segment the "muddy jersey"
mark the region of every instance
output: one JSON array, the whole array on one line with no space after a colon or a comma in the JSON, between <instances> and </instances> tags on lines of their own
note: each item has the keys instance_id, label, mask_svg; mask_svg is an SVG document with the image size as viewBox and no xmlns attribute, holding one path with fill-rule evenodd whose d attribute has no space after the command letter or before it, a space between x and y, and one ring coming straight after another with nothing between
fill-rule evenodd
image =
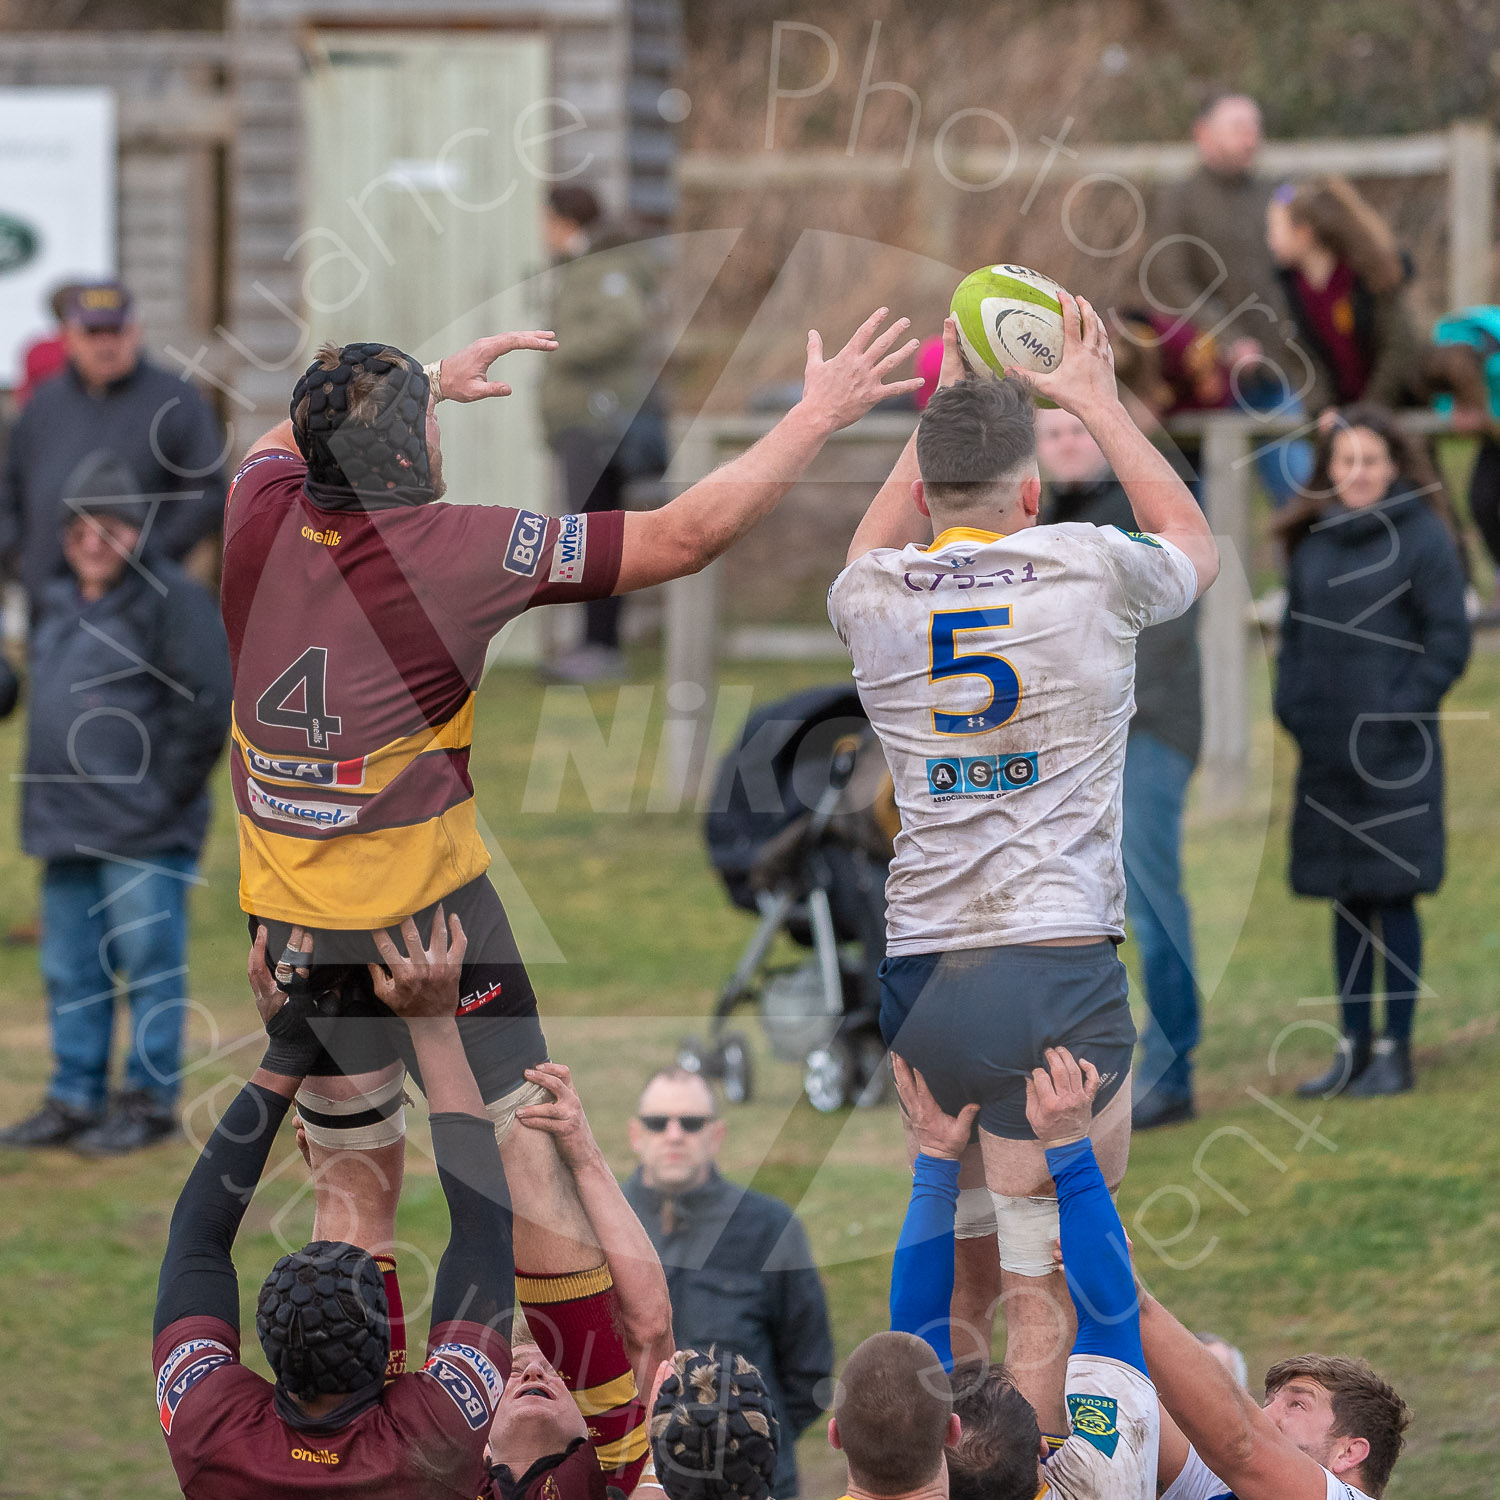
<instances>
[{"instance_id":1,"label":"muddy jersey","mask_svg":"<svg viewBox=\"0 0 1500 1500\"><path fill-rule=\"evenodd\" d=\"M232 779L238 817L242 907L253 915L322 928L363 929L392 925L475 879L490 863L478 829L469 765L475 694L490 641L507 623L534 605L606 597L618 581L624 515L611 511L555 518L502 506L433 503L364 512L321 509L303 493L306 464L292 453L256 454L236 474L226 508L222 604L234 673Z\"/></svg>"},{"instance_id":2,"label":"muddy jersey","mask_svg":"<svg viewBox=\"0 0 1500 1500\"><path fill-rule=\"evenodd\" d=\"M829 616L852 656L859 695L889 761L902 824L887 884L889 954L898 955L1086 936L1123 937L1124 883L1120 854L1120 804L1127 733L1134 706L1135 639L1142 629L1185 612L1197 593L1197 573L1189 558L1165 538L1072 522L1028 528L1008 537L962 527L946 531L929 546L871 550L845 568L830 588Z\"/></svg>"},{"instance_id":3,"label":"muddy jersey","mask_svg":"<svg viewBox=\"0 0 1500 1500\"><path fill-rule=\"evenodd\" d=\"M1059 1449L1050 1456L1044 1469L1047 1489L1061 1500L1155 1500L1160 1421L1157 1393L1151 1381L1132 1365L1105 1356L1073 1354L1068 1360L1066 1388L1070 1433Z\"/></svg>"},{"instance_id":4,"label":"muddy jersey","mask_svg":"<svg viewBox=\"0 0 1500 1500\"><path fill-rule=\"evenodd\" d=\"M288 1424L275 1411L274 1385L239 1362L239 1335L231 1325L211 1316L192 1316L172 1322L153 1343L158 1412L177 1479L187 1500L259 1500L266 1495L357 1496L378 1500L474 1500L486 1475L484 1456L490 1422L511 1366L505 1340L481 1325L455 1320L434 1329L423 1369L389 1379L379 1402L334 1432L311 1433Z\"/></svg>"},{"instance_id":5,"label":"muddy jersey","mask_svg":"<svg viewBox=\"0 0 1500 1500\"><path fill-rule=\"evenodd\" d=\"M1162 1500L1235 1500L1233 1493L1209 1468L1194 1448L1190 1448L1187 1460L1177 1479L1163 1492ZM1364 1492L1354 1488L1325 1469L1326 1481L1325 1500L1371 1500Z\"/></svg>"}]
</instances>

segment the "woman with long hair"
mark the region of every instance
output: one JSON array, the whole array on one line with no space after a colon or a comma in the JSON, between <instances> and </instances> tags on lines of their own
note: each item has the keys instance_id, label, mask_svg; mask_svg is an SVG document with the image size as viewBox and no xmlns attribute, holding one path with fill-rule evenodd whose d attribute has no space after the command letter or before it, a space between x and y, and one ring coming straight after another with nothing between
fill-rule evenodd
<instances>
[{"instance_id":1,"label":"woman with long hair","mask_svg":"<svg viewBox=\"0 0 1500 1500\"><path fill-rule=\"evenodd\" d=\"M1278 188L1267 207L1267 241L1295 327L1294 362L1298 345L1309 361L1311 384L1302 396L1305 410L1315 414L1334 406L1362 400L1387 406L1414 405L1412 389L1422 348L1406 306L1404 288L1410 271L1387 223L1347 180L1334 175Z\"/></svg>"},{"instance_id":2,"label":"woman with long hair","mask_svg":"<svg viewBox=\"0 0 1500 1500\"><path fill-rule=\"evenodd\" d=\"M1412 1087L1411 1033L1423 959L1415 896L1437 891L1444 874L1443 760L1438 708L1467 662L1470 642L1458 545L1440 485L1420 448L1408 440L1387 410L1362 404L1339 412L1320 435L1308 497L1272 522L1287 547L1288 601L1282 632L1273 709L1300 751L1290 834L1290 882L1295 893L1333 902L1333 948L1343 1017L1338 1050L1329 1071L1298 1089L1303 1096L1396 1094ZM1375 1038L1372 1014L1377 956L1381 959L1385 1006L1383 1035Z\"/></svg>"}]
</instances>

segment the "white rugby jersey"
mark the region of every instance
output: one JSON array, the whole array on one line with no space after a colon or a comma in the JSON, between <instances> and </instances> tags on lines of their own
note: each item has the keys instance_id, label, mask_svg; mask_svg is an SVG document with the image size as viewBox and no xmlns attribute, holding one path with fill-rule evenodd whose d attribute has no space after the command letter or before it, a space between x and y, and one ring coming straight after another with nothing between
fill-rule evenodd
<instances>
[{"instance_id":1,"label":"white rugby jersey","mask_svg":"<svg viewBox=\"0 0 1500 1500\"><path fill-rule=\"evenodd\" d=\"M1048 1491L1063 1500L1155 1500L1160 1418L1157 1394L1149 1378L1131 1365L1103 1356L1073 1354L1068 1360L1066 1390L1071 1434L1043 1468Z\"/></svg>"},{"instance_id":2,"label":"white rugby jersey","mask_svg":"<svg viewBox=\"0 0 1500 1500\"><path fill-rule=\"evenodd\" d=\"M1031 527L1006 537L967 528L948 529L927 548L874 549L844 568L829 590L829 616L851 655L860 698L888 759L902 822L887 885L889 954L900 955L1082 936L1123 937L1124 882L1120 856L1120 803L1126 739L1134 705L1135 638L1141 629L1184 613L1197 594L1197 572L1186 554L1165 539L1082 522Z\"/></svg>"},{"instance_id":3,"label":"white rugby jersey","mask_svg":"<svg viewBox=\"0 0 1500 1500\"><path fill-rule=\"evenodd\" d=\"M1233 1493L1208 1467L1195 1449L1190 1448L1188 1458L1179 1476L1163 1494L1162 1500L1235 1500ZM1352 1487L1325 1469L1327 1479L1325 1500L1371 1500L1365 1493Z\"/></svg>"}]
</instances>

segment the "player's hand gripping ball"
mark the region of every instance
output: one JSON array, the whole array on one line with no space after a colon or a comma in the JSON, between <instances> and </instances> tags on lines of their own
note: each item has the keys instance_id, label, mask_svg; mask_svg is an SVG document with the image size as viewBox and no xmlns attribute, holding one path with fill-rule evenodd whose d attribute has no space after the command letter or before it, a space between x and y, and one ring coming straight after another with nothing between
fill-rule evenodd
<instances>
[{"instance_id":1,"label":"player's hand gripping ball","mask_svg":"<svg viewBox=\"0 0 1500 1500\"><path fill-rule=\"evenodd\" d=\"M1025 267L999 263L976 270L963 279L954 293L951 308L965 355L977 373L983 366L1002 378L1006 367L1046 374L1056 369L1063 356L1064 334L1059 287L1053 280Z\"/></svg>"}]
</instances>

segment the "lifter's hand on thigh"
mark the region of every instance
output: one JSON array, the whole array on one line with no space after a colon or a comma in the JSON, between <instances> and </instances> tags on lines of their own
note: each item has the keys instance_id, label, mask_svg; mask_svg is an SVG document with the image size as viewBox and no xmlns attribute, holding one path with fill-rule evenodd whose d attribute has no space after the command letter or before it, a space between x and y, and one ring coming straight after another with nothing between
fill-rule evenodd
<instances>
[{"instance_id":1,"label":"lifter's hand on thigh","mask_svg":"<svg viewBox=\"0 0 1500 1500\"><path fill-rule=\"evenodd\" d=\"M980 1109L979 1103L966 1104L956 1117L946 1114L931 1093L921 1074L893 1052L891 1058L899 1102L916 1138L919 1151L930 1158L959 1160L969 1146L974 1121Z\"/></svg>"},{"instance_id":2,"label":"lifter's hand on thigh","mask_svg":"<svg viewBox=\"0 0 1500 1500\"><path fill-rule=\"evenodd\" d=\"M466 940L459 917L455 914L445 919L441 904L434 911L430 946L423 948L413 917L405 918L400 929L407 950L403 956L389 931L375 930L371 936L386 966L368 965L375 994L394 1014L407 1020L452 1017L456 1011Z\"/></svg>"},{"instance_id":3,"label":"lifter's hand on thigh","mask_svg":"<svg viewBox=\"0 0 1500 1500\"><path fill-rule=\"evenodd\" d=\"M1027 1082L1027 1119L1040 1142L1046 1147L1059 1146L1083 1139L1089 1134L1093 1116L1093 1103L1101 1086L1101 1078L1095 1065L1085 1058L1080 1064L1065 1047L1047 1048L1045 1054L1047 1066L1035 1068Z\"/></svg>"}]
</instances>

